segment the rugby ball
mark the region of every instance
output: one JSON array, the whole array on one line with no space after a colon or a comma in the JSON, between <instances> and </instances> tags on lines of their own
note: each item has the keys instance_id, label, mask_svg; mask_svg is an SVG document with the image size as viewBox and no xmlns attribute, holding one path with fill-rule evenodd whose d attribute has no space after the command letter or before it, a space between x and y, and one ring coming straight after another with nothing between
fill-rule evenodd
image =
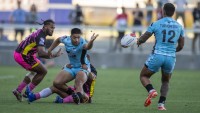
<instances>
[{"instance_id":1,"label":"rugby ball","mask_svg":"<svg viewBox=\"0 0 200 113\"><path fill-rule=\"evenodd\" d=\"M121 46L125 48L129 47L135 44L136 42L137 44L137 39L135 33L129 33L131 34L127 34L122 37L121 42Z\"/></svg>"}]
</instances>

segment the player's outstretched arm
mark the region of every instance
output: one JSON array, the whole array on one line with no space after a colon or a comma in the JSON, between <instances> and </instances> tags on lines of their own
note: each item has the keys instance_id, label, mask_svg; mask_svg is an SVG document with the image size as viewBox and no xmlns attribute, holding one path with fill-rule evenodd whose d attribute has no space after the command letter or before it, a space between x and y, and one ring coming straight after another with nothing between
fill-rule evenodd
<instances>
[{"instance_id":1,"label":"player's outstretched arm","mask_svg":"<svg viewBox=\"0 0 200 113\"><path fill-rule=\"evenodd\" d=\"M178 45L176 49L176 53L177 52L181 51L184 46L184 38L182 37L180 37L178 41Z\"/></svg>"},{"instance_id":2,"label":"player's outstretched arm","mask_svg":"<svg viewBox=\"0 0 200 113\"><path fill-rule=\"evenodd\" d=\"M48 52L50 52L60 44L60 38L57 38L51 45L48 50Z\"/></svg>"},{"instance_id":3,"label":"player's outstretched arm","mask_svg":"<svg viewBox=\"0 0 200 113\"><path fill-rule=\"evenodd\" d=\"M93 43L95 39L100 35L98 34L93 33L93 35L92 35L90 40L86 45L85 44L83 48L86 50L88 50L92 48L93 47Z\"/></svg>"},{"instance_id":4,"label":"player's outstretched arm","mask_svg":"<svg viewBox=\"0 0 200 113\"><path fill-rule=\"evenodd\" d=\"M60 38L57 38L51 45L48 50L48 51L49 56L51 56L51 58L57 57L61 55L62 53L63 55L61 47L55 54L52 54L52 50L56 48L60 43Z\"/></svg>"},{"instance_id":5,"label":"player's outstretched arm","mask_svg":"<svg viewBox=\"0 0 200 113\"><path fill-rule=\"evenodd\" d=\"M146 31L145 33L141 35L137 42L137 44L138 46L142 44L143 43L145 43L147 39L148 40L152 35L152 33Z\"/></svg>"}]
</instances>

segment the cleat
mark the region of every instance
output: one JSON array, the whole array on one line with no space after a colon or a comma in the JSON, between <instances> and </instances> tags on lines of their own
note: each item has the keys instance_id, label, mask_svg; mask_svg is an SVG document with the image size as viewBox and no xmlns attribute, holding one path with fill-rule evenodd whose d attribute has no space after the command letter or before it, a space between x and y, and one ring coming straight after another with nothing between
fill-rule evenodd
<instances>
[{"instance_id":1,"label":"cleat","mask_svg":"<svg viewBox=\"0 0 200 113\"><path fill-rule=\"evenodd\" d=\"M79 104L80 104L80 100L79 96L75 93L72 94L72 95L74 103Z\"/></svg>"},{"instance_id":2,"label":"cleat","mask_svg":"<svg viewBox=\"0 0 200 113\"><path fill-rule=\"evenodd\" d=\"M92 99L93 98L89 97L88 103L92 103Z\"/></svg>"},{"instance_id":3,"label":"cleat","mask_svg":"<svg viewBox=\"0 0 200 113\"><path fill-rule=\"evenodd\" d=\"M164 104L160 103L158 105L158 110L162 110L160 111L165 110L166 110L166 107L165 109Z\"/></svg>"},{"instance_id":4,"label":"cleat","mask_svg":"<svg viewBox=\"0 0 200 113\"><path fill-rule=\"evenodd\" d=\"M74 93L75 88L74 90L74 88L69 86L67 89L66 93L69 95L72 95L70 94Z\"/></svg>"},{"instance_id":5,"label":"cleat","mask_svg":"<svg viewBox=\"0 0 200 113\"><path fill-rule=\"evenodd\" d=\"M12 91L12 92L20 103L21 102L23 101L21 93L16 89Z\"/></svg>"},{"instance_id":6,"label":"cleat","mask_svg":"<svg viewBox=\"0 0 200 113\"><path fill-rule=\"evenodd\" d=\"M56 96L56 98L54 102L55 103L63 103L63 99L59 96Z\"/></svg>"},{"instance_id":7,"label":"cleat","mask_svg":"<svg viewBox=\"0 0 200 113\"><path fill-rule=\"evenodd\" d=\"M151 104L151 99L156 97L158 94L156 91L157 90L154 90L150 93L149 94L145 101L144 106L147 107Z\"/></svg>"},{"instance_id":8,"label":"cleat","mask_svg":"<svg viewBox=\"0 0 200 113\"><path fill-rule=\"evenodd\" d=\"M29 86L26 87L27 96L27 100L30 105L30 102L32 102L36 100L36 98L34 94L34 93L31 92Z\"/></svg>"}]
</instances>

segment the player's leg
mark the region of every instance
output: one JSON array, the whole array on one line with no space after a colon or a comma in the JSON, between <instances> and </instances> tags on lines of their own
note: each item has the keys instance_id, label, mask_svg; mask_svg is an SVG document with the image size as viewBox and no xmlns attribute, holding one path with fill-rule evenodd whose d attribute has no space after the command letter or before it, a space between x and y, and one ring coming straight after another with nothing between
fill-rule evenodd
<instances>
[{"instance_id":1,"label":"player's leg","mask_svg":"<svg viewBox=\"0 0 200 113\"><path fill-rule=\"evenodd\" d=\"M140 74L140 80L143 86L145 87L149 94L148 95L145 101L144 106L147 107L151 104L151 99L156 97L158 94L151 83L150 78L154 73L158 71L162 64L163 60L162 56L161 55L153 54L152 55L151 54L145 63L145 65L142 70Z\"/></svg>"},{"instance_id":2,"label":"player's leg","mask_svg":"<svg viewBox=\"0 0 200 113\"><path fill-rule=\"evenodd\" d=\"M119 36L117 40L118 40L117 45L119 48L120 53L122 50L122 48L120 42L125 33L125 31L121 31L123 32L119 32Z\"/></svg>"},{"instance_id":3,"label":"player's leg","mask_svg":"<svg viewBox=\"0 0 200 113\"><path fill-rule=\"evenodd\" d=\"M83 103L87 103L89 98L89 96L85 93L84 93L80 95L80 92L76 93L72 93L74 94L68 96L64 98L62 98L59 96L56 97L55 103L74 103L78 104Z\"/></svg>"},{"instance_id":4,"label":"player's leg","mask_svg":"<svg viewBox=\"0 0 200 113\"><path fill-rule=\"evenodd\" d=\"M68 89L68 86L65 84L73 80L74 78L74 76L72 75L74 75L71 69L67 68L64 68L56 77L53 82L53 86L54 86L58 89L67 93Z\"/></svg>"},{"instance_id":5,"label":"player's leg","mask_svg":"<svg viewBox=\"0 0 200 113\"><path fill-rule=\"evenodd\" d=\"M19 31L17 30L19 29L15 29L15 40L13 41L17 41L17 35Z\"/></svg>"},{"instance_id":6,"label":"player's leg","mask_svg":"<svg viewBox=\"0 0 200 113\"><path fill-rule=\"evenodd\" d=\"M85 94L84 90L83 89L83 83L84 85L87 80L87 75L85 74L88 74L86 70L81 70L77 72L75 80L75 92L76 93L72 94L73 99L76 104L78 104L82 102L83 102L83 98Z\"/></svg>"},{"instance_id":7,"label":"player's leg","mask_svg":"<svg viewBox=\"0 0 200 113\"><path fill-rule=\"evenodd\" d=\"M142 84L146 89L148 91L148 95L145 101L144 106L147 107L151 104L151 99L156 97L157 95L157 93L155 89L154 90L152 83L151 85L150 77L155 73L151 71L145 66L144 66L141 72L140 76L140 80Z\"/></svg>"},{"instance_id":8,"label":"player's leg","mask_svg":"<svg viewBox=\"0 0 200 113\"><path fill-rule=\"evenodd\" d=\"M22 101L22 96L26 98L27 97L26 93L21 94L23 90L26 86L27 85L31 82L31 80L36 73L34 72L28 72L21 83L19 84L17 88L13 90L13 94L16 96L17 100Z\"/></svg>"},{"instance_id":9,"label":"player's leg","mask_svg":"<svg viewBox=\"0 0 200 113\"><path fill-rule=\"evenodd\" d=\"M158 102L158 110L166 110L166 108L164 106L166 99L169 88L169 81L171 77L171 74L167 73L165 73L162 69L162 78L161 79L162 83L160 91L161 94Z\"/></svg>"},{"instance_id":10,"label":"player's leg","mask_svg":"<svg viewBox=\"0 0 200 113\"><path fill-rule=\"evenodd\" d=\"M194 37L192 41L192 53L195 54L196 54L196 50L195 47L197 39L199 35L196 33L194 33Z\"/></svg>"},{"instance_id":11,"label":"player's leg","mask_svg":"<svg viewBox=\"0 0 200 113\"><path fill-rule=\"evenodd\" d=\"M32 102L39 99L48 97L49 96L53 94L53 93L57 93L59 96L63 97L63 98L68 96L68 94L64 92L60 91L60 90L53 86L46 88L37 93L32 93L34 92L30 91L30 89L27 85L26 91L28 94L28 101L31 102Z\"/></svg>"},{"instance_id":12,"label":"player's leg","mask_svg":"<svg viewBox=\"0 0 200 113\"><path fill-rule=\"evenodd\" d=\"M88 75L88 79L86 83L84 84L83 88L85 92L85 93L89 95L89 99L88 102L91 103L92 103L92 97L94 93L95 87L96 82L97 72L94 66L91 64L90 67L91 67L91 71Z\"/></svg>"},{"instance_id":13,"label":"player's leg","mask_svg":"<svg viewBox=\"0 0 200 113\"><path fill-rule=\"evenodd\" d=\"M199 52L200 50L200 33L198 33L198 37L199 43Z\"/></svg>"},{"instance_id":14,"label":"player's leg","mask_svg":"<svg viewBox=\"0 0 200 113\"><path fill-rule=\"evenodd\" d=\"M176 58L172 57L170 57L166 56L165 61L165 62L161 68L162 68L162 77L161 79L162 83L160 91L161 95L159 100L158 103L158 110L166 110L166 108L164 106L166 99L169 88L169 82L171 78L171 76L175 66Z\"/></svg>"},{"instance_id":15,"label":"player's leg","mask_svg":"<svg viewBox=\"0 0 200 113\"><path fill-rule=\"evenodd\" d=\"M82 86L83 87L82 83L83 84L86 82L84 81L83 83L83 79L85 75L86 76L86 80L87 80L87 76L83 70L79 68L74 68L68 69L70 68L64 68L65 71L68 71L69 75L73 77L73 78L76 77L75 80L75 86L76 92L64 98L63 99L58 96L56 98L55 103L70 103L74 102L74 103L78 104L82 102L88 101L88 98L90 98L86 95L85 94L82 90L83 90ZM64 87L61 89L66 91L66 88L70 89L68 88L70 87ZM59 81L62 81L58 79L60 78L58 78L56 79ZM63 81L63 79L65 77L61 77ZM60 88L62 87L60 86L56 86ZM86 71L85 69L84 71ZM77 89L78 87L78 91ZM81 88L81 92L80 90Z\"/></svg>"},{"instance_id":16,"label":"player's leg","mask_svg":"<svg viewBox=\"0 0 200 113\"><path fill-rule=\"evenodd\" d=\"M83 93L79 92L75 91L77 92L76 93L72 93L72 95L70 95L64 98L63 99L58 96L56 98L55 103L69 103L76 102L74 103L78 104L82 101L87 101L88 99L89 98L85 95L84 91ZM79 84L77 85L81 85L81 86L80 86L83 91L83 89L81 83L82 84L83 84L82 81L82 77L81 77L82 75L84 79L84 76L85 76L86 76L87 79L87 76L86 75L83 74L85 74L82 69L78 68L72 68L70 69L65 67L64 69L66 72L67 70L69 74L74 76L73 77L73 78L76 77L76 79L79 79L77 80L75 80L75 88L77 91L76 85ZM78 90L79 91L80 91L80 89ZM62 90L64 90L63 88ZM84 72L85 70L86 71L85 69Z\"/></svg>"},{"instance_id":17,"label":"player's leg","mask_svg":"<svg viewBox=\"0 0 200 113\"><path fill-rule=\"evenodd\" d=\"M24 33L24 29L21 29L19 30L20 34L20 41L24 40L23 39Z\"/></svg>"},{"instance_id":18,"label":"player's leg","mask_svg":"<svg viewBox=\"0 0 200 113\"><path fill-rule=\"evenodd\" d=\"M65 84L67 83L74 79L76 74L75 73L73 68L70 68L64 67L62 71L58 74L54 81L53 85L60 90L65 92L68 93L69 89L68 91L69 87ZM71 98L74 100L78 100L76 101L80 103L80 99L79 99L77 94L73 93L70 97L68 97L71 102ZM56 98L57 101L57 99L61 100L58 98ZM64 99L67 100L69 99Z\"/></svg>"},{"instance_id":19,"label":"player's leg","mask_svg":"<svg viewBox=\"0 0 200 113\"><path fill-rule=\"evenodd\" d=\"M89 97L88 103L92 103L92 98L94 94L95 87L96 81L96 75L92 72L90 72L88 76L88 78L87 82L83 85L83 88L85 92Z\"/></svg>"},{"instance_id":20,"label":"player's leg","mask_svg":"<svg viewBox=\"0 0 200 113\"><path fill-rule=\"evenodd\" d=\"M116 51L118 46L118 42L120 34L119 30L118 32L118 35L116 39L115 44L113 50Z\"/></svg>"},{"instance_id":21,"label":"player's leg","mask_svg":"<svg viewBox=\"0 0 200 113\"><path fill-rule=\"evenodd\" d=\"M22 56L20 53L14 52L14 57L15 61L25 69L28 70L30 70L30 73L27 73L23 80L18 86L14 91L13 89L13 94L16 96L17 100L22 101L22 97L21 93L26 86L26 85L30 83L31 79L30 81L30 77L34 76L36 73L36 72L31 71L32 67L32 65L37 64L38 64L40 63L36 61L33 57L28 57L30 58ZM29 61L31 60L32 62Z\"/></svg>"},{"instance_id":22,"label":"player's leg","mask_svg":"<svg viewBox=\"0 0 200 113\"><path fill-rule=\"evenodd\" d=\"M41 63L37 63L36 66L32 66L31 72L32 71L33 71L37 74L32 78L32 80L29 85L31 91L41 82L47 73L47 70L45 66Z\"/></svg>"},{"instance_id":23,"label":"player's leg","mask_svg":"<svg viewBox=\"0 0 200 113\"><path fill-rule=\"evenodd\" d=\"M18 87L18 90L21 86L21 90L20 88L21 92L25 87L25 86L29 84L33 78L37 73L32 71L31 71L27 73L24 79L20 84ZM25 98L27 98L27 94L26 91L21 95ZM24 83L25 83L25 84L24 85Z\"/></svg>"},{"instance_id":24,"label":"player's leg","mask_svg":"<svg viewBox=\"0 0 200 113\"><path fill-rule=\"evenodd\" d=\"M68 92L67 90L68 93L67 94L69 95L65 96L61 96L61 95L56 97L56 98L54 102L57 103L73 103L74 101L72 95L73 94L75 89L73 87L69 86L68 87Z\"/></svg>"}]
</instances>

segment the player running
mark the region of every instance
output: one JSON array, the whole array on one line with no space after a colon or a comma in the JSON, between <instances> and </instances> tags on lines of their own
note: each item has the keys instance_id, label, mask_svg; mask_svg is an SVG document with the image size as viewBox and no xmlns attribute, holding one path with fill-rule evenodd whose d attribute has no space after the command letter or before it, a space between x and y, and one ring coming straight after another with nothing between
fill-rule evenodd
<instances>
[{"instance_id":1,"label":"player running","mask_svg":"<svg viewBox=\"0 0 200 113\"><path fill-rule=\"evenodd\" d=\"M25 69L29 71L31 71L30 72L26 74L25 78L23 80L18 86L14 91L13 89L13 94L16 96L17 100L21 102L22 100L22 94L21 94L24 88L29 84L30 88L30 90L33 90L42 80L47 73L47 70L43 64L36 58L36 54L38 54L39 57L48 59L57 57L61 55L62 53L60 48L55 54L47 54L49 53L45 51L45 48L46 36L52 36L53 32L55 28L54 21L49 19L50 20L46 20L41 24L44 24L42 29L40 29L36 31L29 35L26 39L21 42L17 48L14 53L14 57L15 61Z\"/></svg>"},{"instance_id":2,"label":"player running","mask_svg":"<svg viewBox=\"0 0 200 113\"><path fill-rule=\"evenodd\" d=\"M156 42L151 55L149 57L145 63L145 65L141 71L140 75L140 79L142 84L146 89L149 93L144 104L145 108L151 104L151 99L156 97L158 94L156 90L154 89L152 83L151 85L150 77L159 70L160 66L161 68L162 77L161 79L162 83L160 91L161 94L158 103L158 110L167 110L164 106L169 88L169 83L172 73L173 72L176 60L176 52L177 52L181 51L184 45L184 34L183 27L176 21L172 18L173 15L175 11L175 9L174 5L170 3L166 3L163 8L162 10L163 14L163 18L155 22L150 25L145 33L139 38L138 43L137 41L138 46L146 42L146 40L154 34L155 36Z\"/></svg>"}]
</instances>

